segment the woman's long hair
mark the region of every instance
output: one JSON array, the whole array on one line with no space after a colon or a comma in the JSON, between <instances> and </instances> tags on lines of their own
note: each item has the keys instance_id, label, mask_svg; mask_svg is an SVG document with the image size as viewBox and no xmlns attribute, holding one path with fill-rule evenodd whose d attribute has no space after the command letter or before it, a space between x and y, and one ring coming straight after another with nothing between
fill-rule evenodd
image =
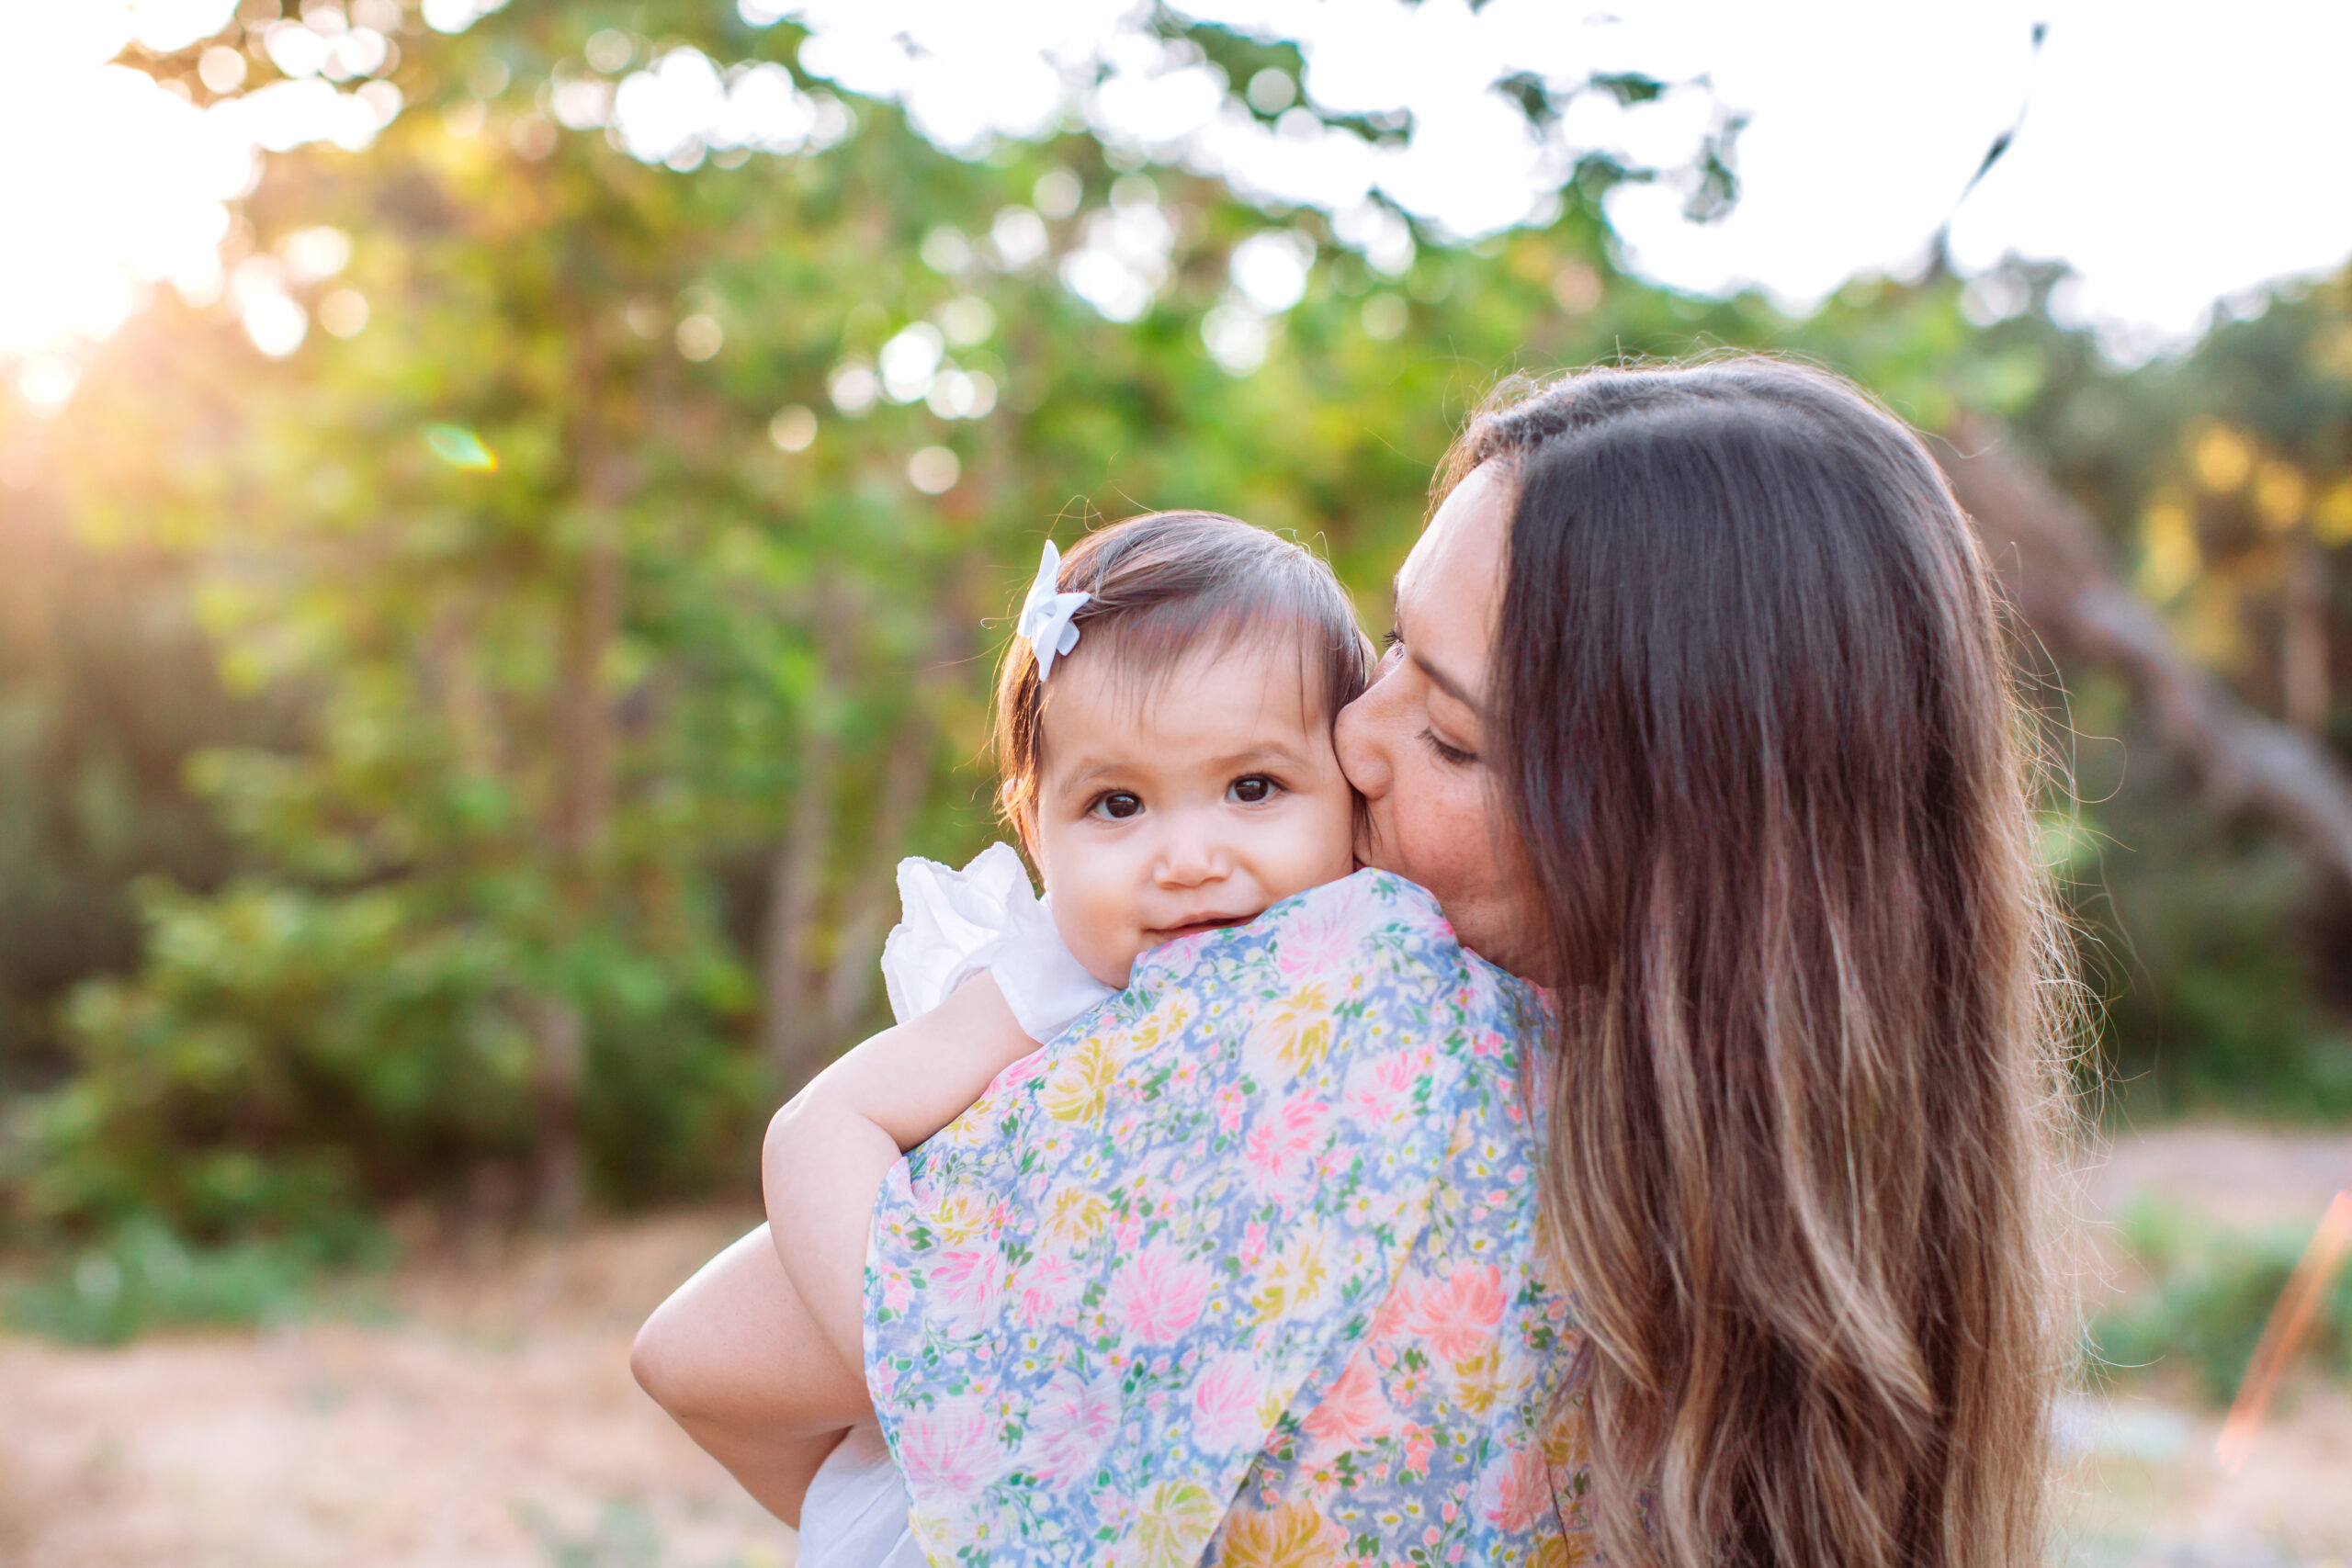
<instances>
[{"instance_id":1,"label":"woman's long hair","mask_svg":"<svg viewBox=\"0 0 2352 1568\"><path fill-rule=\"evenodd\" d=\"M1577 1296L1587 1348L1571 1388L1591 1454L1597 1526L1611 1562L1689 1568L2022 1568L2043 1546L2047 1412L2066 1343L2052 1243L2054 1141L2066 1124L2067 948L2036 860L2028 760L1996 592L1978 545L1929 456L1902 424L1835 377L1776 361L1736 360L1676 368L1591 371L1531 389L1476 419L1447 465L1447 485L1485 462L1503 464L1514 498L1487 749L1550 919L1545 958L1556 995L1544 1172L1547 1225Z\"/></svg>"}]
</instances>

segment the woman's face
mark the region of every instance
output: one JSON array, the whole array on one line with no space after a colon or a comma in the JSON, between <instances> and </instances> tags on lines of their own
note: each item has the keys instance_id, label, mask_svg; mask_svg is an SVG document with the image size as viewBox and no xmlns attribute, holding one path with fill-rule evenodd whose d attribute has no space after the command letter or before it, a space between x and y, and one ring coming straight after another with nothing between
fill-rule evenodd
<instances>
[{"instance_id":1,"label":"woman's face","mask_svg":"<svg viewBox=\"0 0 2352 1568\"><path fill-rule=\"evenodd\" d=\"M1491 462L1473 471L1445 500L1396 576L1392 644L1371 687L1339 716L1335 738L1341 766L1366 803L1358 859L1416 882L1432 893L1464 945L1513 973L1527 974L1539 954L1540 901L1523 872L1485 756L1494 723L1487 704L1491 651L1500 614L1511 498L1508 476Z\"/></svg>"}]
</instances>

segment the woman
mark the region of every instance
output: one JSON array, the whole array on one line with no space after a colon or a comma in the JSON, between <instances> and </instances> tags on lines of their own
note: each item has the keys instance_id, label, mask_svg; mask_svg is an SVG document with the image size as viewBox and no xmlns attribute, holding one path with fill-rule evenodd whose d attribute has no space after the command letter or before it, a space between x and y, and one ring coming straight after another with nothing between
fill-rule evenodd
<instances>
[{"instance_id":1,"label":"woman","mask_svg":"<svg viewBox=\"0 0 2352 1568\"><path fill-rule=\"evenodd\" d=\"M1784 364L1734 362L1568 377L1476 419L1445 467L1441 504L1397 580L1396 641L1376 682L1339 720L1340 760L1366 803L1363 861L1432 895L1460 949L1407 920L1411 942L1329 947L1306 984L1349 987L1378 959L1373 1027L1330 1037L1339 1069L1422 1017L1434 1060L1395 1147L1425 1162L1351 1280L1352 1311L1278 1350L1238 1464L1197 1434L1228 1359L1193 1339L1158 1352L1150 1309L1114 1334L1101 1313L1150 1242L1071 1252L1057 1285L1087 1308L977 1333L949 1290L891 1293L937 1245L939 1192L990 1202L1004 1258L1046 1256L1055 1217L1030 1201L1070 1161L1122 1193L1226 1192L1246 1160L1122 1168L1119 1140L1091 1145L1030 1116L1035 1082L984 1100L877 1209L866 1380L895 1438L933 1557L1267 1561L1572 1559L1588 1529L1611 1562L2002 1565L2036 1557L2061 1314L2046 1239L2052 1141L2062 1126L2063 947L2033 861L2027 785L1993 592L1973 539L1917 441L1843 382ZM648 1325L639 1365L649 1387L738 1472L789 1494L763 1445L754 1334L773 1332L755 1248ZM1072 1482L1015 1440L1069 1357L1086 1354L1116 1397ZM952 1408L1003 1451L980 1471L910 1438ZM1179 1055L1218 1071L1221 1019L1241 1009L1178 1009ZM1220 1330L1254 1357L1291 1325L1279 1289ZM1378 1011L1419 964L1437 978L1403 1013ZM1279 1255L1293 1199L1273 1201L1274 1232L1237 1247ZM1279 1276L1280 1258L1229 1265L1241 1285ZM1200 950L1246 962L1246 931ZM1173 973L1155 979L1179 999L1207 980ZM1120 1495L1072 1495L1115 1474Z\"/></svg>"}]
</instances>

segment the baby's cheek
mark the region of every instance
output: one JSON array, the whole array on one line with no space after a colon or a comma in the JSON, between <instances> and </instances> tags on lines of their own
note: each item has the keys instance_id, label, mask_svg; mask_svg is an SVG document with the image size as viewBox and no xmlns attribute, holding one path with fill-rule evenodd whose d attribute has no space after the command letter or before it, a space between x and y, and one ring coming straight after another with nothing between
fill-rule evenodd
<instances>
[{"instance_id":1,"label":"baby's cheek","mask_svg":"<svg viewBox=\"0 0 2352 1568\"><path fill-rule=\"evenodd\" d=\"M1113 900L1087 897L1084 890L1057 893L1051 905L1057 928L1072 955L1098 980L1115 988L1125 988L1135 958L1139 955L1139 935L1126 910Z\"/></svg>"},{"instance_id":2,"label":"baby's cheek","mask_svg":"<svg viewBox=\"0 0 2352 1568\"><path fill-rule=\"evenodd\" d=\"M1351 790L1331 802L1318 802L1324 808L1317 812L1313 829L1307 836L1304 853L1310 868L1301 889L1346 877L1355 869L1355 851L1358 806Z\"/></svg>"}]
</instances>

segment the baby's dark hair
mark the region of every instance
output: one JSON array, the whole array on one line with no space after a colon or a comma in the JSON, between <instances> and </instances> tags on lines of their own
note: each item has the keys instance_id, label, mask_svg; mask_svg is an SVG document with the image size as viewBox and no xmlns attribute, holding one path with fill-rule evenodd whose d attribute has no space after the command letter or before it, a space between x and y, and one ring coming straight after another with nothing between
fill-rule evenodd
<instances>
[{"instance_id":1,"label":"baby's dark hair","mask_svg":"<svg viewBox=\"0 0 2352 1568\"><path fill-rule=\"evenodd\" d=\"M1147 682L1173 668L1188 654L1260 636L1288 636L1299 645L1309 699L1320 698L1327 723L1364 689L1374 657L1348 596L1327 563L1296 542L1221 513L1176 510L1134 517L1090 533L1061 560L1056 591L1091 595L1071 618L1083 639L1069 657L1113 658ZM1045 690L1032 645L1017 636L1005 649L998 680L994 731L1001 812L1018 830L1030 817L1037 797L1043 761L1042 716Z\"/></svg>"}]
</instances>

